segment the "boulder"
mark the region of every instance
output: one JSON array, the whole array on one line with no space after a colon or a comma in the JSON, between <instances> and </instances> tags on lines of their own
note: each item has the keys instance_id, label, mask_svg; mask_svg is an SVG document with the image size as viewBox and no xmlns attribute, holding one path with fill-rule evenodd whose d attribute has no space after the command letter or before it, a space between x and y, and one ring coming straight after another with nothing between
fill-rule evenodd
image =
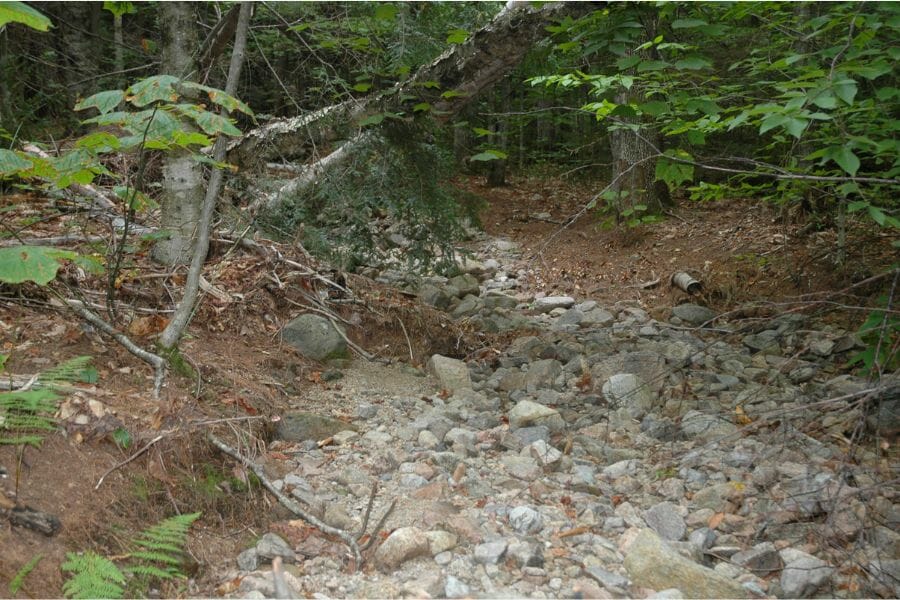
<instances>
[{"instance_id":1,"label":"boulder","mask_svg":"<svg viewBox=\"0 0 900 600\"><path fill-rule=\"evenodd\" d=\"M277 424L275 434L276 439L292 442L299 442L307 440L321 440L332 436L341 431L348 430L356 430L355 426L340 420L310 412L297 411L284 414Z\"/></svg>"},{"instance_id":2,"label":"boulder","mask_svg":"<svg viewBox=\"0 0 900 600\"><path fill-rule=\"evenodd\" d=\"M470 374L465 362L455 359L436 354L429 359L427 366L428 370L438 381L442 389L452 392L462 389L472 389L472 384Z\"/></svg>"},{"instance_id":3,"label":"boulder","mask_svg":"<svg viewBox=\"0 0 900 600\"><path fill-rule=\"evenodd\" d=\"M282 340L299 351L304 356L317 361L322 361L349 357L345 335L341 327L323 316L308 313L299 316L288 323L282 330Z\"/></svg>"}]
</instances>

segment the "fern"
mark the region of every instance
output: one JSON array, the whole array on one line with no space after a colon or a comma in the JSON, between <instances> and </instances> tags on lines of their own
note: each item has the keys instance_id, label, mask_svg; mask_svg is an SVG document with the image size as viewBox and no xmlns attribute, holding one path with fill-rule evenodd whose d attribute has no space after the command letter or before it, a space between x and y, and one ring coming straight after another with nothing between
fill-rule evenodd
<instances>
[{"instance_id":1,"label":"fern","mask_svg":"<svg viewBox=\"0 0 900 600\"><path fill-rule=\"evenodd\" d=\"M38 381L48 387L52 387L56 384L65 383L84 379L92 357L88 356L80 356L65 361L38 376Z\"/></svg>"},{"instance_id":2,"label":"fern","mask_svg":"<svg viewBox=\"0 0 900 600\"><path fill-rule=\"evenodd\" d=\"M67 561L60 566L63 571L75 573L72 577L65 582L62 589L64 595L68 598L80 599L85 598L119 598L123 596L126 583L125 576L113 562L106 558L92 552L87 552L83 554L67 553Z\"/></svg>"},{"instance_id":3,"label":"fern","mask_svg":"<svg viewBox=\"0 0 900 600\"><path fill-rule=\"evenodd\" d=\"M39 446L45 436L42 432L54 431L57 426L53 416L57 409L60 397L51 391L46 389L22 391L0 392L0 444L28 445Z\"/></svg>"},{"instance_id":4,"label":"fern","mask_svg":"<svg viewBox=\"0 0 900 600\"><path fill-rule=\"evenodd\" d=\"M25 579L34 569L43 558L43 554L39 553L30 559L25 565L20 568L8 585L8 589L11 596L16 596L23 585Z\"/></svg>"},{"instance_id":5,"label":"fern","mask_svg":"<svg viewBox=\"0 0 900 600\"><path fill-rule=\"evenodd\" d=\"M129 555L140 563L126 568L127 572L166 579L184 576L180 568L183 558L183 548L186 542L188 530L193 522L201 515L197 512L183 515L177 515L164 520L142 532L133 543L140 548Z\"/></svg>"},{"instance_id":6,"label":"fern","mask_svg":"<svg viewBox=\"0 0 900 600\"><path fill-rule=\"evenodd\" d=\"M185 576L180 567L183 557L183 550L191 524L201 515L197 512L168 518L140 533L132 543L140 549L130 553L129 558L135 563L124 566L121 570L108 559L90 552L81 555L69 553L67 562L62 565L61 569L74 574L63 586L63 593L68 598L121 598L125 592L126 582L125 573L138 576L138 582L146 584L148 578L170 579ZM132 584L129 588L133 590L136 586Z\"/></svg>"}]
</instances>

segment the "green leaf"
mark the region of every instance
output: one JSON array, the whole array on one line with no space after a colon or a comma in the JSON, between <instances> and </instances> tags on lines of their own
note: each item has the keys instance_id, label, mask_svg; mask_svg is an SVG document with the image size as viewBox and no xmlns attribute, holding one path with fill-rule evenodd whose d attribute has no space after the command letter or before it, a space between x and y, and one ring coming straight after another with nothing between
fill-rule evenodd
<instances>
[{"instance_id":1,"label":"green leaf","mask_svg":"<svg viewBox=\"0 0 900 600\"><path fill-rule=\"evenodd\" d=\"M103 5L103 9L108 11L115 16L123 16L126 14L133 14L137 13L137 9L132 2L126 1L104 1Z\"/></svg>"},{"instance_id":2,"label":"green leaf","mask_svg":"<svg viewBox=\"0 0 900 600\"><path fill-rule=\"evenodd\" d=\"M466 93L455 90L449 90L441 93L441 98L445 99L449 99L457 97L463 97L468 95Z\"/></svg>"},{"instance_id":3,"label":"green leaf","mask_svg":"<svg viewBox=\"0 0 900 600\"><path fill-rule=\"evenodd\" d=\"M798 139L800 139L807 126L809 121L805 119L794 117L788 117L782 126L787 130L789 134Z\"/></svg>"},{"instance_id":4,"label":"green leaf","mask_svg":"<svg viewBox=\"0 0 900 600\"><path fill-rule=\"evenodd\" d=\"M508 155L501 151L492 149L477 154L471 157L470 161L482 162L505 159Z\"/></svg>"},{"instance_id":5,"label":"green leaf","mask_svg":"<svg viewBox=\"0 0 900 600\"><path fill-rule=\"evenodd\" d=\"M240 100L228 94L221 90L190 81L186 81L181 84L186 88L198 89L205 92L211 101L229 112L239 111L250 116L255 115L250 107Z\"/></svg>"},{"instance_id":6,"label":"green leaf","mask_svg":"<svg viewBox=\"0 0 900 600\"><path fill-rule=\"evenodd\" d=\"M671 188L675 188L688 181L692 181L694 174L694 166L692 165L674 161L664 155L657 159L655 173L656 180L663 181ZM689 154L681 150L667 151L667 155L685 160L691 160L692 158Z\"/></svg>"},{"instance_id":7,"label":"green leaf","mask_svg":"<svg viewBox=\"0 0 900 600\"><path fill-rule=\"evenodd\" d=\"M848 213L852 213L857 212L866 207L870 206L870 202L863 200L859 200L861 201L856 201L852 202L847 205L846 209Z\"/></svg>"},{"instance_id":8,"label":"green leaf","mask_svg":"<svg viewBox=\"0 0 900 600\"><path fill-rule=\"evenodd\" d=\"M209 135L223 134L236 137L241 135L241 131L234 126L229 119L217 114L204 110L199 110L193 117L195 122L203 131Z\"/></svg>"},{"instance_id":9,"label":"green leaf","mask_svg":"<svg viewBox=\"0 0 900 600\"><path fill-rule=\"evenodd\" d=\"M454 29L449 31L446 39L446 43L451 44L459 44L463 43L467 40L469 35L468 31L461 29Z\"/></svg>"},{"instance_id":10,"label":"green leaf","mask_svg":"<svg viewBox=\"0 0 900 600\"><path fill-rule=\"evenodd\" d=\"M0 176L6 176L30 169L34 166L32 162L23 158L15 152L4 149L0 149Z\"/></svg>"},{"instance_id":11,"label":"green leaf","mask_svg":"<svg viewBox=\"0 0 900 600\"><path fill-rule=\"evenodd\" d=\"M850 78L833 83L833 89L835 94L848 105L852 105L858 90L856 82Z\"/></svg>"},{"instance_id":12,"label":"green leaf","mask_svg":"<svg viewBox=\"0 0 900 600\"><path fill-rule=\"evenodd\" d=\"M377 19L382 20L393 20L398 12L398 8L396 5L389 3L381 3L376 6L374 17Z\"/></svg>"},{"instance_id":13,"label":"green leaf","mask_svg":"<svg viewBox=\"0 0 900 600\"><path fill-rule=\"evenodd\" d=\"M675 67L679 69L690 70L698 70L711 66L711 61L701 56L695 55L686 57L675 62Z\"/></svg>"},{"instance_id":14,"label":"green leaf","mask_svg":"<svg viewBox=\"0 0 900 600\"><path fill-rule=\"evenodd\" d=\"M135 189L127 186L115 186L113 189L116 196L128 203L130 208L138 212L143 212L149 210L154 210L158 208L158 204L154 199Z\"/></svg>"},{"instance_id":15,"label":"green leaf","mask_svg":"<svg viewBox=\"0 0 900 600\"><path fill-rule=\"evenodd\" d=\"M654 117L660 116L666 112L669 107L667 103L663 101L651 101L639 105L638 108L644 113Z\"/></svg>"},{"instance_id":16,"label":"green leaf","mask_svg":"<svg viewBox=\"0 0 900 600\"><path fill-rule=\"evenodd\" d=\"M760 125L759 133L762 134L776 127L783 125L787 118L786 115L779 113L775 113L769 115L763 119Z\"/></svg>"},{"instance_id":17,"label":"green leaf","mask_svg":"<svg viewBox=\"0 0 900 600\"><path fill-rule=\"evenodd\" d=\"M878 208L870 204L868 207L868 213L871 218L879 225L883 227L885 223L887 216L885 213Z\"/></svg>"},{"instance_id":18,"label":"green leaf","mask_svg":"<svg viewBox=\"0 0 900 600\"><path fill-rule=\"evenodd\" d=\"M479 137L491 136L495 134L494 132L489 130L477 127L472 127L472 131Z\"/></svg>"},{"instance_id":19,"label":"green leaf","mask_svg":"<svg viewBox=\"0 0 900 600\"><path fill-rule=\"evenodd\" d=\"M816 105L824 109L834 109L837 105L837 101L832 91L827 89L819 92L811 97L811 101Z\"/></svg>"},{"instance_id":20,"label":"green leaf","mask_svg":"<svg viewBox=\"0 0 900 600\"><path fill-rule=\"evenodd\" d=\"M125 98L125 93L120 90L110 90L97 93L81 101L76 104L74 110L84 110L88 108L97 108L102 115L110 112L116 108Z\"/></svg>"},{"instance_id":21,"label":"green leaf","mask_svg":"<svg viewBox=\"0 0 900 600\"><path fill-rule=\"evenodd\" d=\"M637 71L640 72L656 71L661 70L667 67L668 63L664 61L656 60L642 60L637 67Z\"/></svg>"},{"instance_id":22,"label":"green leaf","mask_svg":"<svg viewBox=\"0 0 900 600\"><path fill-rule=\"evenodd\" d=\"M373 84L369 82L361 82L356 84L351 88L355 91L362 92L364 93L367 92L371 89Z\"/></svg>"},{"instance_id":23,"label":"green leaf","mask_svg":"<svg viewBox=\"0 0 900 600\"><path fill-rule=\"evenodd\" d=\"M131 86L128 90L127 100L137 107L142 107L155 102L176 102L179 96L174 87L180 80L176 77L169 75L158 75L139 81Z\"/></svg>"},{"instance_id":24,"label":"green leaf","mask_svg":"<svg viewBox=\"0 0 900 600\"><path fill-rule=\"evenodd\" d=\"M855 176L860 166L860 160L853 152L853 151L846 147L842 147L832 154L831 158L846 172L851 176Z\"/></svg>"},{"instance_id":25,"label":"green leaf","mask_svg":"<svg viewBox=\"0 0 900 600\"><path fill-rule=\"evenodd\" d=\"M413 112L427 112L431 110L432 106L429 102L421 102L413 105Z\"/></svg>"},{"instance_id":26,"label":"green leaf","mask_svg":"<svg viewBox=\"0 0 900 600\"><path fill-rule=\"evenodd\" d=\"M46 285L55 278L62 260L74 260L78 255L74 252L51 247L39 246L14 246L0 249L0 282L15 284L32 281L40 285Z\"/></svg>"},{"instance_id":27,"label":"green leaf","mask_svg":"<svg viewBox=\"0 0 900 600\"><path fill-rule=\"evenodd\" d=\"M629 56L618 59L616 62L617 67L621 70L626 70L631 68L635 66L642 61L641 57L637 55L632 55L634 56Z\"/></svg>"},{"instance_id":28,"label":"green leaf","mask_svg":"<svg viewBox=\"0 0 900 600\"><path fill-rule=\"evenodd\" d=\"M4 1L0 3L0 29L10 22L21 23L35 30L46 32L52 26L52 22L41 13L22 2L12 1Z\"/></svg>"},{"instance_id":29,"label":"green leaf","mask_svg":"<svg viewBox=\"0 0 900 600\"><path fill-rule=\"evenodd\" d=\"M674 29L684 29L705 26L708 24L706 21L699 19L679 19L672 21L671 26Z\"/></svg>"},{"instance_id":30,"label":"green leaf","mask_svg":"<svg viewBox=\"0 0 900 600\"><path fill-rule=\"evenodd\" d=\"M133 439L129 431L125 427L120 427L112 432L112 438L115 444L126 450L132 445Z\"/></svg>"},{"instance_id":31,"label":"green leaf","mask_svg":"<svg viewBox=\"0 0 900 600\"><path fill-rule=\"evenodd\" d=\"M93 153L104 153L119 149L122 146L120 140L115 136L107 132L102 131L98 131L85 136L76 141L76 147L85 149Z\"/></svg>"},{"instance_id":32,"label":"green leaf","mask_svg":"<svg viewBox=\"0 0 900 600\"><path fill-rule=\"evenodd\" d=\"M385 115L384 113L377 113L364 118L358 122L360 126L377 125L383 122Z\"/></svg>"}]
</instances>

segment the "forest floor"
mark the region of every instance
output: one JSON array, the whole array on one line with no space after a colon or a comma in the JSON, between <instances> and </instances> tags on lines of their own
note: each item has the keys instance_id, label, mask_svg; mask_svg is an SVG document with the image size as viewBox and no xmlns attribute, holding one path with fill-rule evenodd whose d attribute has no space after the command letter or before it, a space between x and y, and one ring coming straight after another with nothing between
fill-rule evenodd
<instances>
[{"instance_id":1,"label":"forest floor","mask_svg":"<svg viewBox=\"0 0 900 600\"><path fill-rule=\"evenodd\" d=\"M162 596L215 594L217 570L264 533L277 507L260 489L239 490L246 474L205 442L202 433L212 425L265 437L272 417L290 408L313 404L318 390L340 385L325 381L322 367L279 345L280 325L303 311L305 293L315 292L316 280L263 256L217 244L206 276L225 296L207 296L183 344L184 355L198 368L202 381L170 374L162 400L152 399L152 370L121 347L57 308L56 300L35 285L4 291L0 301L0 353L9 355L6 373L31 375L77 355L91 355L100 377L95 384L84 384L64 401L63 432L49 436L38 450L0 446L0 466L8 471L0 490L23 505L58 516L63 527L51 538L4 521L0 539L0 596L9 596L9 583L27 562L42 557L14 597L59 597L64 578L59 568L67 552L89 549L119 557L136 533L172 513L202 510L203 516L192 529L190 546L192 586L174 582L155 592ZM506 188L486 188L475 178L460 178L456 184L486 200L481 223L489 236L515 241L522 248L519 292L567 295L608 304L633 299L655 317L688 297L668 284L673 271L687 271L704 285L699 302L719 312L742 310L751 315L761 305L780 311L805 310L854 330L866 315L864 310L832 310L834 301L849 308L870 306L879 283L864 283L891 263L890 239L869 223L850 227L844 266L835 267L837 233L832 229L800 235L802 215L781 215L757 202L677 203L663 223L631 230L602 230L596 213L589 211L565 226L592 195L593 185L548 178L514 178ZM362 304L342 304L339 313L357 326L347 328L350 339L375 355L421 367L433 352L459 356L504 343L504 336L486 336L449 321L447 315L419 305L414 298L353 275L346 282ZM184 273L164 274L142 251L123 274L117 292L141 311L124 316L128 334L147 348L164 323L164 312ZM42 199L8 197L2 201L6 223L19 227L45 207ZM65 215L51 222L30 224L22 236L48 235L76 222L86 234L104 230ZM88 300L104 301L104 281L88 277L79 282ZM125 427L134 441L127 450L115 444L112 433ZM307 261L296 248L284 243L279 249L296 263ZM63 276L74 282L81 275L74 271Z\"/></svg>"}]
</instances>

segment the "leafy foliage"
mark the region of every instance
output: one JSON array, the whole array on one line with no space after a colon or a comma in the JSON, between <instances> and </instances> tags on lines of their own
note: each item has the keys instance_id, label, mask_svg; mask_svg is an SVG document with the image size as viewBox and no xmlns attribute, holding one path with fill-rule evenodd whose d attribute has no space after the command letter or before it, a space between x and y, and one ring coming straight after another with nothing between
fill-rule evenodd
<instances>
[{"instance_id":1,"label":"leafy foliage","mask_svg":"<svg viewBox=\"0 0 900 600\"><path fill-rule=\"evenodd\" d=\"M25 578L29 575L43 558L43 554L39 553L34 556L24 565L18 570L8 585L8 589L11 596L16 596L24 583Z\"/></svg>"},{"instance_id":2,"label":"leafy foliage","mask_svg":"<svg viewBox=\"0 0 900 600\"><path fill-rule=\"evenodd\" d=\"M42 386L38 389L18 390L0 393L0 444L39 446L48 432L55 431L56 427L55 415L61 398L54 390L57 385L85 378L86 374L90 374L88 367L91 357L81 356L66 361L39 375L36 381Z\"/></svg>"},{"instance_id":3,"label":"leafy foliage","mask_svg":"<svg viewBox=\"0 0 900 600\"><path fill-rule=\"evenodd\" d=\"M121 598L124 594L126 583L125 576L112 561L93 552L86 552L82 554L67 553L67 561L61 565L61 570L73 574L63 585L62 591L65 597L76 599L105 598Z\"/></svg>"},{"instance_id":4,"label":"leafy foliage","mask_svg":"<svg viewBox=\"0 0 900 600\"><path fill-rule=\"evenodd\" d=\"M199 517L199 512L170 517L143 531L133 542L139 549L129 554L130 562L122 569L109 559L92 552L81 554L67 553L68 560L61 567L63 571L73 573L63 586L63 593L68 598L122 598L129 583L126 577L127 573L137 576L137 581L146 584L151 578L168 579L185 576L180 567L183 560L183 550L191 524Z\"/></svg>"},{"instance_id":5,"label":"leafy foliage","mask_svg":"<svg viewBox=\"0 0 900 600\"><path fill-rule=\"evenodd\" d=\"M5 1L0 3L0 28L2 28L10 22L21 23L33 29L46 32L52 24L50 20L41 13L24 3L16 1Z\"/></svg>"}]
</instances>

